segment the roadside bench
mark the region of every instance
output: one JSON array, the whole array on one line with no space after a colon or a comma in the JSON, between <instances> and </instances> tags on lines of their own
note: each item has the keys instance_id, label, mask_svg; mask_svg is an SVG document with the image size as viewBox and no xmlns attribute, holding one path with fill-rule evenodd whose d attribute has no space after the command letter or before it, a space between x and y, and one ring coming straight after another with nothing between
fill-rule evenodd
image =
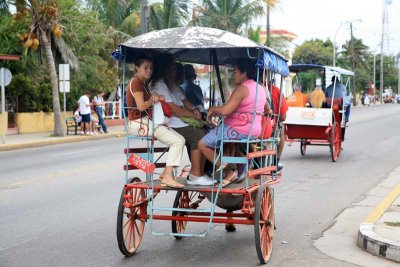
<instances>
[{"instance_id":1,"label":"roadside bench","mask_svg":"<svg viewBox=\"0 0 400 267\"><path fill-rule=\"evenodd\" d=\"M78 125L76 122L75 117L68 117L65 119L67 130L67 136L69 133L69 131L74 131L75 133L75 135L77 135Z\"/></svg>"}]
</instances>

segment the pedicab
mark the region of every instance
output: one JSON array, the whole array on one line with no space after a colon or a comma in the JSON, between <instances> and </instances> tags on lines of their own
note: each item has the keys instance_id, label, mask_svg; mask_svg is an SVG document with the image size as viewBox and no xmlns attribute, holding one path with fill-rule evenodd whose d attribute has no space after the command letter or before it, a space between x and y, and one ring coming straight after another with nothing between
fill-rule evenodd
<instances>
[{"instance_id":1,"label":"pedicab","mask_svg":"<svg viewBox=\"0 0 400 267\"><path fill-rule=\"evenodd\" d=\"M291 143L296 142L300 142L300 154L305 157L307 146L311 145L316 146L329 146L332 161L336 162L342 150L342 143L344 139L346 127L345 114L346 107L342 98L339 99L331 97L326 99L326 103L325 107L319 108L305 107L307 108L295 107L289 107L284 124L285 126L285 139ZM342 68L336 67L313 64L294 64L289 67L290 72L297 75L302 72L313 70L321 72L322 80L322 87L326 88L326 80L333 76L347 78L344 84L347 89L350 85L350 78L355 75L353 72ZM333 83L333 95L336 88L336 79Z\"/></svg>"},{"instance_id":2,"label":"pedicab","mask_svg":"<svg viewBox=\"0 0 400 267\"><path fill-rule=\"evenodd\" d=\"M173 236L178 240L184 237L204 237L211 231L213 224L231 224L252 225L254 228L256 252L261 263L267 263L271 256L275 226L274 203L274 194L271 186L280 182L283 174L273 174L276 169L272 156L276 154L278 127L270 137L254 140L249 137L244 139L225 140L222 133L221 146L214 151L213 174L215 178L215 162L220 158L222 163L245 164L246 175L242 181L222 187L222 173L211 186L195 186L186 184L186 179L191 167L185 166L176 177L179 182L185 185L184 189L162 188L157 168L165 167L165 163L161 163L163 154L168 153L168 149L157 144L153 136L137 136L130 133L125 119L127 134L126 161L124 167L126 174L126 183L123 188L118 209L117 224L117 241L121 253L126 256L133 256L138 249L144 235L145 224L148 223L152 234L159 236ZM278 76L282 79L289 74L285 58L272 50L238 35L212 28L196 27L183 27L150 32L133 38L120 45L118 50L113 53L113 57L121 62L123 67L124 85L127 67L140 54L154 55L166 52L171 53L177 61L210 65L213 71L210 92L211 97L215 95L216 85L212 82L216 79L222 99L224 100L219 66L227 65L232 57L248 57L253 59L258 69L257 80L261 80L261 74L269 74L269 81ZM241 157L228 157L223 155L224 146L229 142L242 145L247 151L246 155ZM176 193L174 202L169 204L158 200L157 196L169 192ZM201 222L207 224L207 228L202 231L188 231L188 225ZM171 230L160 229L156 227L156 222L171 221ZM255 116L265 116L254 111L251 115L253 125ZM130 178L132 170L138 175ZM218 209L227 210L223 213ZM253 150L249 152L251 145Z\"/></svg>"}]
</instances>

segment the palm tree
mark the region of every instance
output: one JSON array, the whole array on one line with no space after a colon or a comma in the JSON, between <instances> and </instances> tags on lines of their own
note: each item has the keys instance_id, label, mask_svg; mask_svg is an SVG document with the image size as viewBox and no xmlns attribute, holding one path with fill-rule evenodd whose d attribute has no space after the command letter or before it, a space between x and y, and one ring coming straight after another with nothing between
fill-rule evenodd
<instances>
[{"instance_id":1,"label":"palm tree","mask_svg":"<svg viewBox=\"0 0 400 267\"><path fill-rule=\"evenodd\" d=\"M188 13L188 8L187 1L183 0L164 0L163 3L155 3L150 6L149 26L151 30L157 30L170 28L177 27L185 25L189 18Z\"/></svg>"},{"instance_id":2,"label":"palm tree","mask_svg":"<svg viewBox=\"0 0 400 267\"><path fill-rule=\"evenodd\" d=\"M279 0L263 0L264 3L266 8L266 33L267 35L266 40L266 44L268 47L271 46L270 27L270 15L271 11L275 9L277 6L279 2Z\"/></svg>"},{"instance_id":3,"label":"palm tree","mask_svg":"<svg viewBox=\"0 0 400 267\"><path fill-rule=\"evenodd\" d=\"M226 0L204 0L202 6L197 8L197 10L200 14L196 19L201 26L206 26L228 31L239 34L243 25L249 24L253 18L263 14L263 10L262 5L260 1Z\"/></svg>"},{"instance_id":4,"label":"palm tree","mask_svg":"<svg viewBox=\"0 0 400 267\"><path fill-rule=\"evenodd\" d=\"M353 77L353 95L357 94L356 93L356 75L361 73L364 69L369 67L368 60L371 56L367 46L363 43L361 39L353 38L343 45L341 55L343 59L346 63L351 61L352 65L352 68L355 73ZM356 99L353 99L353 104L356 105Z\"/></svg>"},{"instance_id":5,"label":"palm tree","mask_svg":"<svg viewBox=\"0 0 400 267\"><path fill-rule=\"evenodd\" d=\"M28 0L26 3L25 0L17 0L15 4L17 11L15 18L18 19L29 17L29 25L26 33L20 36L24 42L25 51L25 55L28 53L29 49L36 50L40 48L39 52L43 49L45 56L52 89L52 101L54 116L54 136L64 136L60 104L58 88L58 81L55 63L55 57L53 53L53 48L61 52L63 59L70 63L72 68L77 68L77 62L76 58L62 39L54 41L57 38L61 37L62 31L61 25L59 25L60 16L56 0ZM54 38L52 43L52 37Z\"/></svg>"},{"instance_id":6,"label":"palm tree","mask_svg":"<svg viewBox=\"0 0 400 267\"><path fill-rule=\"evenodd\" d=\"M282 54L288 57L288 48L290 41L287 39L283 37L274 37L276 38L271 38L270 44L269 46ZM255 29L254 30L251 26L248 31L248 38L258 43L262 43L261 42L260 38L261 26L259 26Z\"/></svg>"},{"instance_id":7,"label":"palm tree","mask_svg":"<svg viewBox=\"0 0 400 267\"><path fill-rule=\"evenodd\" d=\"M6 0L0 0L0 16L3 16L9 14L9 8L8 1Z\"/></svg>"},{"instance_id":8,"label":"palm tree","mask_svg":"<svg viewBox=\"0 0 400 267\"><path fill-rule=\"evenodd\" d=\"M106 25L113 29L117 32L119 31L123 32L131 37L139 33L140 27L140 1L136 1L132 0L128 1L122 0L85 0L87 6L90 10L95 11L99 14L99 19Z\"/></svg>"},{"instance_id":9,"label":"palm tree","mask_svg":"<svg viewBox=\"0 0 400 267\"><path fill-rule=\"evenodd\" d=\"M353 38L354 54L353 53L351 41L347 41L342 47L342 52L340 53L342 57L344 60L350 62L354 57L355 67L364 66L368 64L368 59L370 56L370 52L368 51L369 47L364 44L363 45L362 39Z\"/></svg>"}]
</instances>

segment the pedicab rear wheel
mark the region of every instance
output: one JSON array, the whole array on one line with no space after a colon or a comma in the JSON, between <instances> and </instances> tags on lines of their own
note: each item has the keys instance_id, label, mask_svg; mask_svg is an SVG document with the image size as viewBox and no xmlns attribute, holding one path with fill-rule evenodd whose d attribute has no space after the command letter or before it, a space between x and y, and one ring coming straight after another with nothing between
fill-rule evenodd
<instances>
[{"instance_id":1,"label":"pedicab rear wheel","mask_svg":"<svg viewBox=\"0 0 400 267\"><path fill-rule=\"evenodd\" d=\"M121 196L118 208L117 223L117 236L118 246L122 254L126 256L131 256L135 254L141 242L143 235L145 224L145 219L137 219L137 215L145 211L147 204L146 193L145 189L133 188L128 188L124 186ZM127 184L142 182L138 177L133 177Z\"/></svg>"},{"instance_id":2,"label":"pedicab rear wheel","mask_svg":"<svg viewBox=\"0 0 400 267\"><path fill-rule=\"evenodd\" d=\"M191 191L183 191L181 190L177 192L173 206L173 208L175 208L196 209L199 205L193 201L196 197L200 198L199 192ZM171 222L172 232L175 233L184 233L187 225L187 221L183 221L173 220ZM185 216L186 212L183 212L173 211L171 216ZM184 237L180 236L173 236L178 240L180 240Z\"/></svg>"},{"instance_id":3,"label":"pedicab rear wheel","mask_svg":"<svg viewBox=\"0 0 400 267\"><path fill-rule=\"evenodd\" d=\"M306 140L301 140L300 147L300 151L302 156L305 156L306 152L306 148L307 144Z\"/></svg>"},{"instance_id":4,"label":"pedicab rear wheel","mask_svg":"<svg viewBox=\"0 0 400 267\"><path fill-rule=\"evenodd\" d=\"M254 223L255 237L255 244L258 257L261 263L266 264L269 260L271 256L272 251L275 223L274 209L272 191L266 184L260 186L260 188L257 194Z\"/></svg>"},{"instance_id":5,"label":"pedicab rear wheel","mask_svg":"<svg viewBox=\"0 0 400 267\"><path fill-rule=\"evenodd\" d=\"M330 149L332 161L335 162L339 156L341 148L340 126L339 124L335 122L332 127L331 131L330 142Z\"/></svg>"}]
</instances>

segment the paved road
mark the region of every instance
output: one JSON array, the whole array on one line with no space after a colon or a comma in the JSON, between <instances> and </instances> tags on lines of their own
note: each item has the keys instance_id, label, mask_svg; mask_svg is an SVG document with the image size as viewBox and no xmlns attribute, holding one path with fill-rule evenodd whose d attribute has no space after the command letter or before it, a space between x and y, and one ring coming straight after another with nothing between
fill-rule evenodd
<instances>
[{"instance_id":1,"label":"paved road","mask_svg":"<svg viewBox=\"0 0 400 267\"><path fill-rule=\"evenodd\" d=\"M191 265L214 266L257 266L258 262L254 246L254 235L252 226L239 226L236 233L225 233L222 225L215 225L211 234L205 238L189 238L179 241L169 237L154 237L147 231L138 253L132 258L124 258L118 250L115 234L116 214L119 197L124 180L122 165L124 161L123 149L125 145L124 137L106 140L94 141L0 153L0 266L187 266ZM286 169L283 182L277 186L275 195L277 227L273 255L269 266L356 266L350 263L332 258L318 251L312 243L335 222L335 217L362 197L365 192L372 188L400 163L398 152L400 148L400 105L385 105L364 109L353 109L343 153L336 164L331 162L328 147L309 147L305 157L301 157L298 144L285 148L284 156ZM171 192L158 198L170 204L174 196ZM198 224L190 228L198 232L205 227ZM162 229L170 225L157 225Z\"/></svg>"}]
</instances>

